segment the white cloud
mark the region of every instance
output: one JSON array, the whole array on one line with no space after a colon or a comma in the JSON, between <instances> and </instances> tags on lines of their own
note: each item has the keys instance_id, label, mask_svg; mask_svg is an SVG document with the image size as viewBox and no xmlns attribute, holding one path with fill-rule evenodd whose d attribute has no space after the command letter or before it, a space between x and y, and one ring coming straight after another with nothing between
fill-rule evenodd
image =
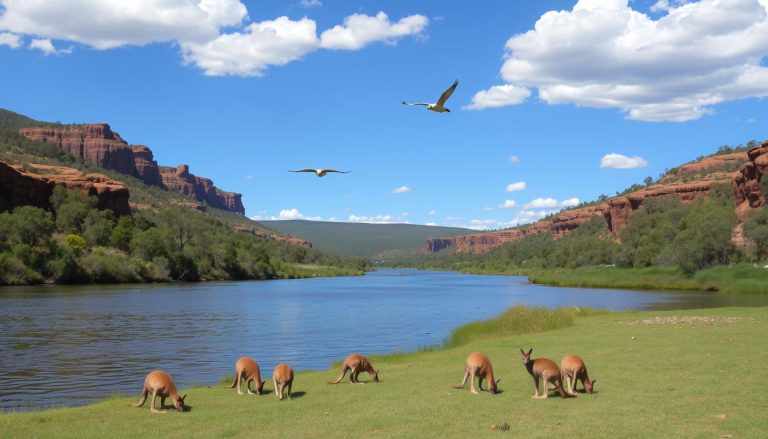
<instances>
[{"instance_id":1,"label":"white cloud","mask_svg":"<svg viewBox=\"0 0 768 439\"><path fill-rule=\"evenodd\" d=\"M12 35L31 35L41 41L48 41L50 47L41 42L29 47L49 53L66 53L71 50L49 50L57 40L76 42L101 50L105 50L130 45L142 46L152 43L170 43L179 47L183 61L199 68L208 76L236 75L241 76L262 76L268 67L285 65L321 48L355 50L377 41L394 44L397 39L410 35L420 35L430 22L422 15L412 15L392 23L383 11L374 16L356 14L346 17L343 24L327 30L318 39L316 22L308 18L293 20L284 16L257 22L248 22L248 12L241 0L58 0L0 0L0 31L10 31L0 34L0 44L13 45L18 42ZM305 5L319 6L319 0L304 0ZM225 33L230 28L236 29Z\"/></svg>"},{"instance_id":2,"label":"white cloud","mask_svg":"<svg viewBox=\"0 0 768 439\"><path fill-rule=\"evenodd\" d=\"M525 224L528 224L539 220L550 214L555 213L553 210L522 210L515 213L517 214L510 220L488 219L473 219L467 224L458 224L460 223L446 224L455 227L462 227L476 230L499 229L514 227Z\"/></svg>"},{"instance_id":3,"label":"white cloud","mask_svg":"<svg viewBox=\"0 0 768 439\"><path fill-rule=\"evenodd\" d=\"M436 211L434 210L430 210L428 213L428 215L435 215L436 213Z\"/></svg>"},{"instance_id":4,"label":"white cloud","mask_svg":"<svg viewBox=\"0 0 768 439\"><path fill-rule=\"evenodd\" d=\"M646 160L639 156L628 157L624 155L615 153L609 153L602 157L600 164L600 168L629 169L646 167L648 164Z\"/></svg>"},{"instance_id":5,"label":"white cloud","mask_svg":"<svg viewBox=\"0 0 768 439\"><path fill-rule=\"evenodd\" d=\"M539 209L554 208L558 206L557 200L550 198L537 198L532 201L524 206L525 209Z\"/></svg>"},{"instance_id":6,"label":"white cloud","mask_svg":"<svg viewBox=\"0 0 768 439\"><path fill-rule=\"evenodd\" d=\"M519 157L515 155L510 155L508 159L510 163L519 163L520 161Z\"/></svg>"},{"instance_id":7,"label":"white cloud","mask_svg":"<svg viewBox=\"0 0 768 439\"><path fill-rule=\"evenodd\" d=\"M348 218L348 222L358 222L362 223L383 224L406 223L408 222L401 219L389 215L362 216L355 215L351 213Z\"/></svg>"},{"instance_id":8,"label":"white cloud","mask_svg":"<svg viewBox=\"0 0 768 439\"><path fill-rule=\"evenodd\" d=\"M56 49L53 45L50 39L32 39L29 45L30 49L39 50L46 55L50 55L58 53Z\"/></svg>"},{"instance_id":9,"label":"white cloud","mask_svg":"<svg viewBox=\"0 0 768 439\"><path fill-rule=\"evenodd\" d=\"M433 222L428 222L423 225L432 226L437 226L437 224Z\"/></svg>"},{"instance_id":10,"label":"white cloud","mask_svg":"<svg viewBox=\"0 0 768 439\"><path fill-rule=\"evenodd\" d=\"M472 110L479 110L520 104L526 101L531 94L531 92L528 88L507 84L508 85L494 86L487 90L482 90L476 93L472 99L472 103L463 107L463 109Z\"/></svg>"},{"instance_id":11,"label":"white cloud","mask_svg":"<svg viewBox=\"0 0 768 439\"><path fill-rule=\"evenodd\" d=\"M688 0L671 0L671 4L669 0L659 0L653 5L652 5L650 9L652 12L669 11L674 8L689 2Z\"/></svg>"},{"instance_id":12,"label":"white cloud","mask_svg":"<svg viewBox=\"0 0 768 439\"><path fill-rule=\"evenodd\" d=\"M512 208L516 207L517 204L515 200L506 200L500 205L498 206L501 208Z\"/></svg>"},{"instance_id":13,"label":"white cloud","mask_svg":"<svg viewBox=\"0 0 768 439\"><path fill-rule=\"evenodd\" d=\"M330 29L323 32L320 37L320 46L327 49L340 50L357 50L373 42L382 41L393 44L399 38L410 35L418 35L425 29L429 22L427 17L420 15L410 15L395 23L391 23L386 13L380 12L375 16L370 16L359 14L354 14L345 18L343 25L337 25Z\"/></svg>"},{"instance_id":14,"label":"white cloud","mask_svg":"<svg viewBox=\"0 0 768 439\"><path fill-rule=\"evenodd\" d=\"M561 201L560 206L565 208L570 207L574 207L578 205L579 205L580 201L578 198L574 197Z\"/></svg>"},{"instance_id":15,"label":"white cloud","mask_svg":"<svg viewBox=\"0 0 768 439\"><path fill-rule=\"evenodd\" d=\"M752 117L749 118L744 122L749 123L755 123L756 121L756 119Z\"/></svg>"},{"instance_id":16,"label":"white cloud","mask_svg":"<svg viewBox=\"0 0 768 439\"><path fill-rule=\"evenodd\" d=\"M187 41L202 42L216 37L221 27L238 25L247 15L246 7L238 0L202 0L198 1L182 0L71 0L67 1L33 0L0 0L0 4L5 8L0 18L0 29L44 38L74 41L99 49L108 49L128 45L143 45L155 42Z\"/></svg>"},{"instance_id":17,"label":"white cloud","mask_svg":"<svg viewBox=\"0 0 768 439\"><path fill-rule=\"evenodd\" d=\"M322 6L323 4L321 0L301 0L300 3L301 6L309 8Z\"/></svg>"},{"instance_id":18,"label":"white cloud","mask_svg":"<svg viewBox=\"0 0 768 439\"><path fill-rule=\"evenodd\" d=\"M186 43L181 44L183 56L186 62L194 64L203 70L206 75L215 76L228 75L251 76L262 76L265 69L271 65L283 65L296 60L317 49L316 25L314 21L306 18L296 21L283 16L276 19L253 23L247 27L243 33L237 32L221 35L215 39L202 44Z\"/></svg>"},{"instance_id":19,"label":"white cloud","mask_svg":"<svg viewBox=\"0 0 768 439\"><path fill-rule=\"evenodd\" d=\"M295 208L291 209L285 209L280 211L279 215L279 219L283 220L300 219L306 218Z\"/></svg>"},{"instance_id":20,"label":"white cloud","mask_svg":"<svg viewBox=\"0 0 768 439\"><path fill-rule=\"evenodd\" d=\"M522 181L514 183L512 183L507 185L506 188L506 192L510 192L523 191L526 189L526 182Z\"/></svg>"},{"instance_id":21,"label":"white cloud","mask_svg":"<svg viewBox=\"0 0 768 439\"><path fill-rule=\"evenodd\" d=\"M0 33L0 46L5 45L11 48L15 49L21 47L21 38L17 35L10 33Z\"/></svg>"},{"instance_id":22,"label":"white cloud","mask_svg":"<svg viewBox=\"0 0 768 439\"><path fill-rule=\"evenodd\" d=\"M407 186L404 185L393 190L392 191L393 194L399 194L411 192L411 188Z\"/></svg>"},{"instance_id":23,"label":"white cloud","mask_svg":"<svg viewBox=\"0 0 768 439\"><path fill-rule=\"evenodd\" d=\"M633 9L628 0L579 0L572 10L550 11L542 15L531 30L511 37L506 44L505 60L500 75L509 85L538 89L538 98L550 104L573 104L579 106L620 109L631 119L649 121L689 121L713 112L713 107L719 103L751 97L768 96L768 68L760 63L768 54L768 0L702 0L695 2L659 2L654 6L669 13L657 19Z\"/></svg>"}]
</instances>

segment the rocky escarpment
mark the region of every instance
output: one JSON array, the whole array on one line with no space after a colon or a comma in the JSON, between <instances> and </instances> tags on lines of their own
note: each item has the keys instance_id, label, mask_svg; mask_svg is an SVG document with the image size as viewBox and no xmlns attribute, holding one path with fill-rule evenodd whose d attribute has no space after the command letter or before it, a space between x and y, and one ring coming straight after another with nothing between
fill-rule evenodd
<instances>
[{"instance_id":1,"label":"rocky escarpment","mask_svg":"<svg viewBox=\"0 0 768 439\"><path fill-rule=\"evenodd\" d=\"M44 127L22 128L20 134L32 140L52 143L72 154L88 160L102 168L113 170L136 177L149 185L169 188L205 202L214 207L244 214L244 209L241 199L241 194L223 191L215 187L210 179L199 177L189 174L187 164L184 175L175 176L175 171L166 171L167 177L161 174L161 168L176 169L158 166L149 147L142 145L130 145L116 132L112 131L108 124L86 124L66 127Z\"/></svg>"},{"instance_id":2,"label":"rocky escarpment","mask_svg":"<svg viewBox=\"0 0 768 439\"><path fill-rule=\"evenodd\" d=\"M313 244L309 241L303 239L285 235L268 233L263 231L257 230L243 226L234 226L233 231L240 233L245 233L257 236L263 238L273 240L291 245L299 245L308 248L312 248Z\"/></svg>"},{"instance_id":3,"label":"rocky escarpment","mask_svg":"<svg viewBox=\"0 0 768 439\"><path fill-rule=\"evenodd\" d=\"M10 210L18 206L30 205L46 209L50 207L49 200L55 186L60 185L65 187L69 190L77 190L86 195L95 196L98 200L97 207L101 209L111 209L117 216L130 214L129 202L129 191L121 182L113 180L102 174L92 173L86 174L76 169L66 167L35 164L28 165L27 171L20 165L12 165L0 160L0 211Z\"/></svg>"},{"instance_id":4,"label":"rocky escarpment","mask_svg":"<svg viewBox=\"0 0 768 439\"><path fill-rule=\"evenodd\" d=\"M700 180L688 182L676 182L655 185L623 196L618 196L599 204L563 211L552 217L527 225L512 229L446 238L437 238L428 240L423 248L424 253L432 253L450 248L457 253L484 253L492 248L505 243L518 241L529 235L537 233L549 233L555 238L563 237L594 217L600 217L604 222L607 230L615 234L626 227L632 214L638 210L648 198L670 195L675 195L684 203L691 203L708 196L713 187L718 184L730 184L737 207L737 217L742 221L747 218L749 209L760 207L768 203L765 191L760 186L762 179L768 172L768 141L761 146L744 153L727 154L708 158L692 164L690 168L681 167L683 174L690 175L708 169L715 171L704 176ZM743 161L745 156L748 161L735 172L720 172L737 161Z\"/></svg>"}]
</instances>

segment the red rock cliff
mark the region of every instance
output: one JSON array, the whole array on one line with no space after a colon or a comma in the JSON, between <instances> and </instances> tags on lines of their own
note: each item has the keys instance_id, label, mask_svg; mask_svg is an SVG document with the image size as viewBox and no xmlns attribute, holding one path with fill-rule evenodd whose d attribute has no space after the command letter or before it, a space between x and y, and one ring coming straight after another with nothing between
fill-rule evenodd
<instances>
[{"instance_id":1,"label":"red rock cliff","mask_svg":"<svg viewBox=\"0 0 768 439\"><path fill-rule=\"evenodd\" d=\"M169 188L176 190L183 194L197 198L199 200L206 202L213 207L227 210L244 214L244 207L241 200L241 194L232 192L223 191L215 187L211 179L195 176L189 172L189 166L185 164L181 164L175 168L163 166L159 167L160 176L164 185Z\"/></svg>"},{"instance_id":2,"label":"red rock cliff","mask_svg":"<svg viewBox=\"0 0 768 439\"><path fill-rule=\"evenodd\" d=\"M29 205L44 208L50 208L49 199L55 186L61 185L70 190L77 190L86 195L95 195L98 200L97 208L113 210L117 216L130 214L129 201L129 191L121 182L113 180L102 174L85 174L74 168L36 164L28 165L35 169L35 173L27 172L19 165L10 165L0 160L0 211L10 210L18 206Z\"/></svg>"},{"instance_id":3,"label":"red rock cliff","mask_svg":"<svg viewBox=\"0 0 768 439\"><path fill-rule=\"evenodd\" d=\"M644 201L649 198L674 194L684 203L690 203L708 196L714 184L731 184L733 193L737 206L737 216L741 220L749 216L747 210L768 204L768 197L760 190L760 182L764 175L768 174L768 142L764 142L761 147L754 148L746 153L735 153L712 157L681 167L681 172L687 176L708 169L715 172L704 175L701 180L689 182L673 182L666 184L660 184L625 195L612 198L600 204L563 211L551 218L513 229L446 238L437 238L428 240L423 248L423 252L432 253L450 248L459 253L484 253L496 246L509 242L515 242L533 233L549 233L555 238L563 237L597 215L605 222L606 228L613 233L618 233L628 224L630 216L641 207ZM735 162L747 160L737 172L721 172Z\"/></svg>"}]
</instances>

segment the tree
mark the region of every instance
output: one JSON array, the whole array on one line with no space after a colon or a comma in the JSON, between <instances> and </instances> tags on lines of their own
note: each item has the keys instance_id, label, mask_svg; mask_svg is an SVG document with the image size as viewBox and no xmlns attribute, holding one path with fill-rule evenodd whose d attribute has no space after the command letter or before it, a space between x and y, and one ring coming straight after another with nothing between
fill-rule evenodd
<instances>
[{"instance_id":1,"label":"tree","mask_svg":"<svg viewBox=\"0 0 768 439\"><path fill-rule=\"evenodd\" d=\"M118 219L117 224L112 231L109 240L110 245L125 251L129 251L135 225L132 218L129 216L123 216Z\"/></svg>"},{"instance_id":2,"label":"tree","mask_svg":"<svg viewBox=\"0 0 768 439\"><path fill-rule=\"evenodd\" d=\"M110 210L101 210L91 209L83 222L83 235L89 244L95 246L104 246L109 242L114 226L114 213Z\"/></svg>"},{"instance_id":3,"label":"tree","mask_svg":"<svg viewBox=\"0 0 768 439\"><path fill-rule=\"evenodd\" d=\"M68 234L65 239L65 245L73 254L78 255L82 253L85 249L87 245L86 239L79 235L75 234Z\"/></svg>"},{"instance_id":4,"label":"tree","mask_svg":"<svg viewBox=\"0 0 768 439\"><path fill-rule=\"evenodd\" d=\"M179 252L183 252L186 245L190 242L197 232L200 222L196 213L189 209L183 208L179 206L172 206L162 210L160 215L163 226L169 230L176 248Z\"/></svg>"},{"instance_id":5,"label":"tree","mask_svg":"<svg viewBox=\"0 0 768 439\"><path fill-rule=\"evenodd\" d=\"M755 212L743 225L744 235L755 243L756 256L757 260L761 260L768 255L768 208L765 207Z\"/></svg>"},{"instance_id":6,"label":"tree","mask_svg":"<svg viewBox=\"0 0 768 439\"><path fill-rule=\"evenodd\" d=\"M15 208L11 215L5 217L8 237L13 243L20 243L28 245L32 247L45 242L49 239L54 230L54 225L50 213L36 207L30 206L23 206Z\"/></svg>"},{"instance_id":7,"label":"tree","mask_svg":"<svg viewBox=\"0 0 768 439\"><path fill-rule=\"evenodd\" d=\"M647 176L644 180L644 183L647 188L653 184L653 179L651 176Z\"/></svg>"}]
</instances>

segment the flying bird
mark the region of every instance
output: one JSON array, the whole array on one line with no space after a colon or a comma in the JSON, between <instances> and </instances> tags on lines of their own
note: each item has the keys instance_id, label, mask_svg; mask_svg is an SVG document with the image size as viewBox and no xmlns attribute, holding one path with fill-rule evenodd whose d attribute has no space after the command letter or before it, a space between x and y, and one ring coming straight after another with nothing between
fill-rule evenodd
<instances>
[{"instance_id":1,"label":"flying bird","mask_svg":"<svg viewBox=\"0 0 768 439\"><path fill-rule=\"evenodd\" d=\"M315 173L318 177L323 177L328 173L348 173L351 171L341 171L330 169L318 169L306 168L308 169L294 170L287 170L290 172L311 172Z\"/></svg>"},{"instance_id":2,"label":"flying bird","mask_svg":"<svg viewBox=\"0 0 768 439\"><path fill-rule=\"evenodd\" d=\"M402 103L403 105L414 106L419 105L423 106L427 106L427 109L440 113L452 111L444 106L446 102L455 90L459 82L457 79L449 88L442 93L440 97L436 103L428 103L424 102L418 103L408 103L404 101Z\"/></svg>"}]
</instances>

